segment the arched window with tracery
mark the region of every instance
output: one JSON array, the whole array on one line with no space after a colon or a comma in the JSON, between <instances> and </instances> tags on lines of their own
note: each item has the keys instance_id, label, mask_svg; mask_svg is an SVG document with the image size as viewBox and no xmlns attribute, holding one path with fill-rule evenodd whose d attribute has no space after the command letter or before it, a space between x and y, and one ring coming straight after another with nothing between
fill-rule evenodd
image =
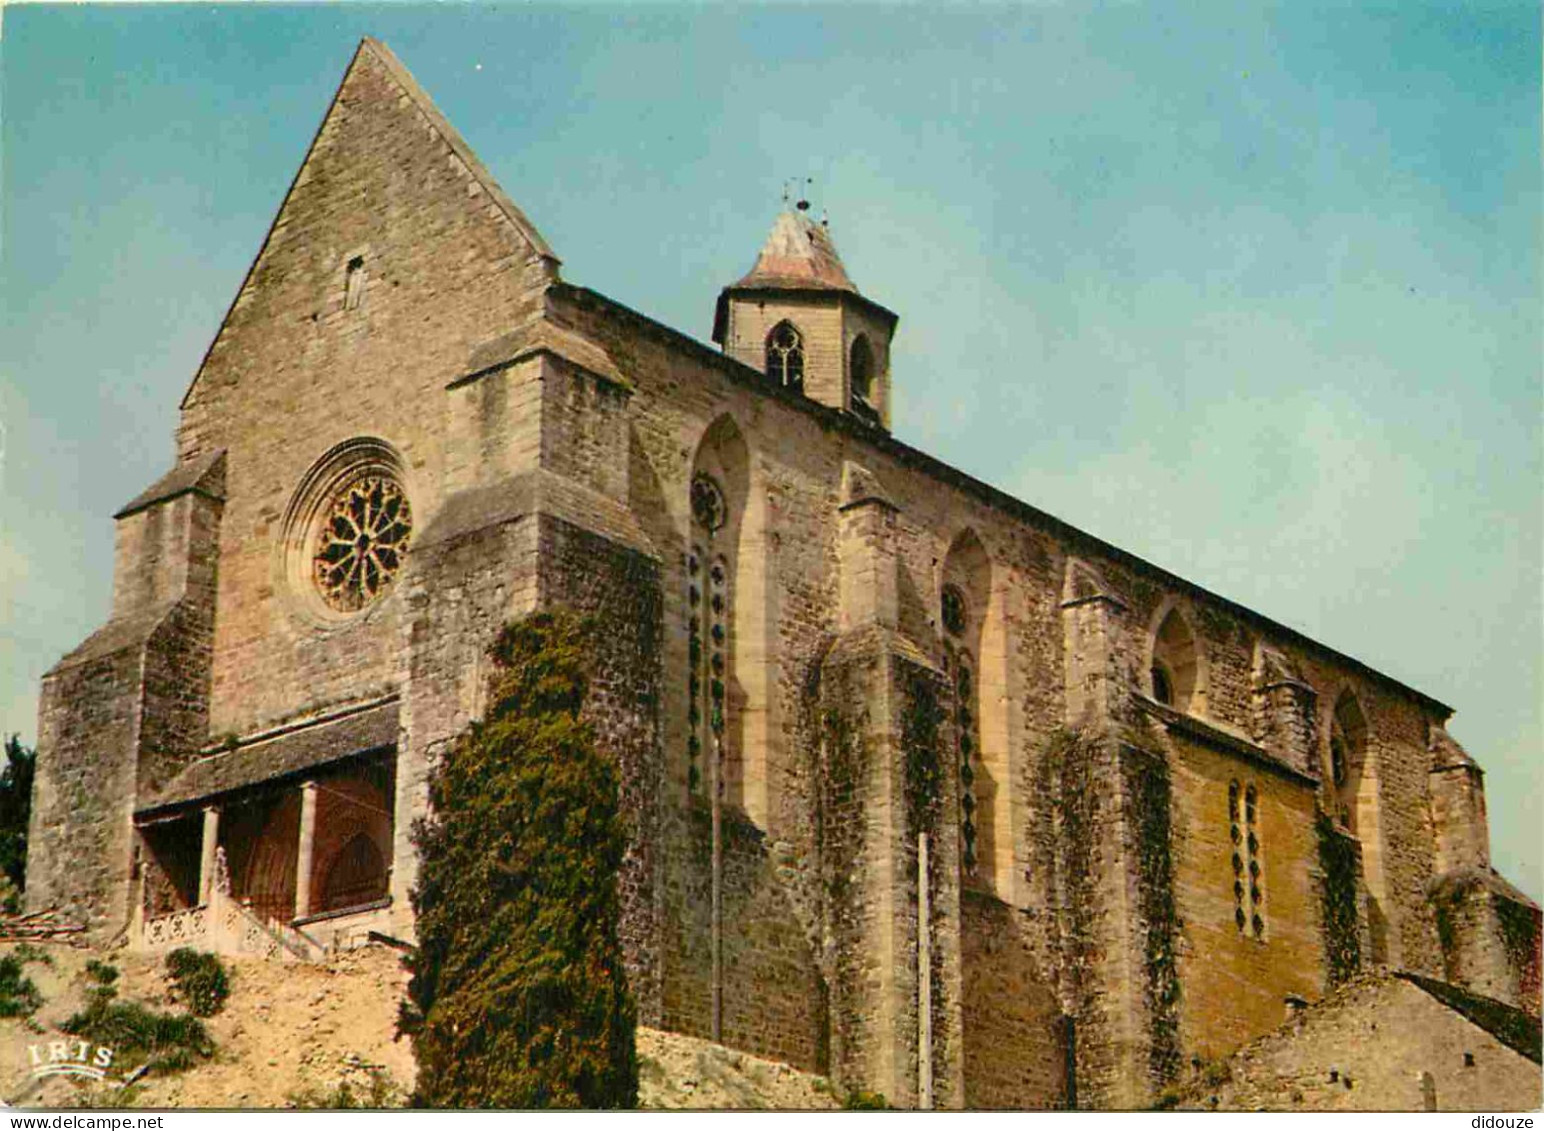
<instances>
[{"instance_id":1,"label":"arched window with tracery","mask_svg":"<svg viewBox=\"0 0 1544 1131\"><path fill-rule=\"evenodd\" d=\"M688 537L685 561L685 613L688 654L686 680L687 721L686 778L688 793L740 806L756 820L765 816L759 792L753 799L747 787L746 750L755 751L757 758L749 773L757 790L763 781L761 742L755 729L761 684L756 679L757 671L736 657L751 645L744 633L756 631L754 622L748 629L739 616L743 571L756 565L754 558L741 559L740 546L747 529L750 459L742 436L730 417L722 416L708 428L696 454L688 487ZM753 610L757 589L753 575L747 605Z\"/></svg>"},{"instance_id":2,"label":"arched window with tracery","mask_svg":"<svg viewBox=\"0 0 1544 1131\"><path fill-rule=\"evenodd\" d=\"M790 321L784 320L772 328L766 339L766 375L784 387L802 393L804 380L804 347L802 335Z\"/></svg>"},{"instance_id":3,"label":"arched window with tracery","mask_svg":"<svg viewBox=\"0 0 1544 1131\"><path fill-rule=\"evenodd\" d=\"M998 829L1006 823L997 810L999 801L997 785L1005 770L989 754L1003 741L998 729L1001 719L987 716L987 708L1000 697L1000 688L987 676L985 666L990 588L990 560L976 534L967 530L956 539L945 561L938 605L945 671L952 693L953 720L958 753L960 862L962 883L985 890L995 890L999 863L997 849Z\"/></svg>"}]
</instances>

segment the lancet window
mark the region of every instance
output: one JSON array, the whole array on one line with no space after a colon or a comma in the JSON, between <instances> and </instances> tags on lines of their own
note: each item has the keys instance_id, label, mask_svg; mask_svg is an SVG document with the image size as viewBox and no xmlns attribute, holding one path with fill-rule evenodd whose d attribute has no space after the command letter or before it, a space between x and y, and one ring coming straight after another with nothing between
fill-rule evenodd
<instances>
[{"instance_id":1,"label":"lancet window","mask_svg":"<svg viewBox=\"0 0 1544 1131\"><path fill-rule=\"evenodd\" d=\"M958 586L947 584L942 589L940 610L945 639L945 663L952 686L959 759L960 791L961 870L968 879L977 877L980 861L978 799L977 783L981 775L980 730L978 711L977 661L967 635L969 616L965 595Z\"/></svg>"},{"instance_id":2,"label":"lancet window","mask_svg":"<svg viewBox=\"0 0 1544 1131\"><path fill-rule=\"evenodd\" d=\"M691 484L692 542L687 561L687 601L689 666L688 681L688 783L691 793L703 792L708 758L717 758L721 769L727 719L730 642L729 635L732 572L726 549L715 541L729 519L724 490L712 476L698 472Z\"/></svg>"},{"instance_id":3,"label":"lancet window","mask_svg":"<svg viewBox=\"0 0 1544 1131\"><path fill-rule=\"evenodd\" d=\"M1230 837L1232 844L1233 890L1235 900L1235 923L1241 935L1263 939L1265 932L1264 870L1258 813L1258 792L1253 784L1242 785L1235 779L1229 786Z\"/></svg>"}]
</instances>

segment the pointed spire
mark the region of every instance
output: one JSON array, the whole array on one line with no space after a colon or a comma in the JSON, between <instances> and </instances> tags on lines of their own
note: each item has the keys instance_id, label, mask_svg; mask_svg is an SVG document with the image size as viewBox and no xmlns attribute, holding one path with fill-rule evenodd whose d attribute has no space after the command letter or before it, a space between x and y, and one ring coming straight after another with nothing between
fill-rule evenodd
<instances>
[{"instance_id":1,"label":"pointed spire","mask_svg":"<svg viewBox=\"0 0 1544 1131\"><path fill-rule=\"evenodd\" d=\"M848 276L832 241L827 227L811 218L807 202L801 199L794 210L785 210L778 215L752 270L732 286L736 288L765 287L783 289L835 290L858 294L858 290Z\"/></svg>"},{"instance_id":2,"label":"pointed spire","mask_svg":"<svg viewBox=\"0 0 1544 1131\"><path fill-rule=\"evenodd\" d=\"M878 359L882 402L888 406L888 356L898 316L861 293L848 274L836 250L827 222L813 215L807 193L800 193L776 218L751 271L720 291L715 308L711 339L737 360L755 369L764 369L768 336L784 320L803 333L810 333L813 325L799 326L816 309L838 315L839 335L822 343L815 352L824 359L815 370L805 369L805 395L844 412L850 405L846 355L861 336Z\"/></svg>"}]
</instances>

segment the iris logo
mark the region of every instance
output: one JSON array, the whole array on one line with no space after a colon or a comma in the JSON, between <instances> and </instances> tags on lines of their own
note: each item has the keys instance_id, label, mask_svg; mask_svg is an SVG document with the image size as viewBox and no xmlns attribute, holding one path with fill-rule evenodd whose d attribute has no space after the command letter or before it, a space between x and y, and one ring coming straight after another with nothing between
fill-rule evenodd
<instances>
[{"instance_id":1,"label":"iris logo","mask_svg":"<svg viewBox=\"0 0 1544 1131\"><path fill-rule=\"evenodd\" d=\"M104 1080L113 1063L114 1050L106 1046L96 1046L84 1040L69 1039L29 1045L30 1073L33 1078L41 1080L51 1076L74 1076L99 1081Z\"/></svg>"}]
</instances>

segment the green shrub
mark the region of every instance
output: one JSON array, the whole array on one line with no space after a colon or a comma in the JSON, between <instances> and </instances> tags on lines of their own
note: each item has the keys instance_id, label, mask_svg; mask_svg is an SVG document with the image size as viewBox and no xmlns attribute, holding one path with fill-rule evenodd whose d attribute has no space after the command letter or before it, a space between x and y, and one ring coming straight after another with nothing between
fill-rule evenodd
<instances>
[{"instance_id":1,"label":"green shrub","mask_svg":"<svg viewBox=\"0 0 1544 1131\"><path fill-rule=\"evenodd\" d=\"M119 970L114 966L96 959L91 959L85 965L84 972L91 981L102 987L110 987L116 982L119 976Z\"/></svg>"},{"instance_id":2,"label":"green shrub","mask_svg":"<svg viewBox=\"0 0 1544 1131\"><path fill-rule=\"evenodd\" d=\"M115 1068L126 1069L149 1063L152 1068L168 1072L183 1070L213 1055L215 1045L201 1022L188 1013L172 1014L152 1010L137 1002L114 1002L115 991L108 987L99 987L85 1008L68 1018L60 1027L63 1032L82 1037L97 1045L111 1047L115 1053Z\"/></svg>"},{"instance_id":3,"label":"green shrub","mask_svg":"<svg viewBox=\"0 0 1544 1131\"><path fill-rule=\"evenodd\" d=\"M1201 1071L1201 1080L1206 1086L1215 1088L1231 1081L1231 1069L1227 1061L1223 1060L1209 1062Z\"/></svg>"},{"instance_id":4,"label":"green shrub","mask_svg":"<svg viewBox=\"0 0 1544 1131\"><path fill-rule=\"evenodd\" d=\"M596 751L591 729L578 718L587 691L590 627L567 614L540 614L506 627L490 651L489 716L469 729L430 773L431 817L413 830L422 865L413 900L421 946L407 961L413 974L400 1025L412 1038L419 1071L416 1104L435 1107L613 1108L636 1107L638 1070L634 1038L636 1014L621 959L617 878L625 850L616 768Z\"/></svg>"},{"instance_id":5,"label":"green shrub","mask_svg":"<svg viewBox=\"0 0 1544 1131\"><path fill-rule=\"evenodd\" d=\"M864 1091L859 1088L848 1092L843 1101L843 1110L869 1111L891 1110L889 1105L884 1095L880 1093Z\"/></svg>"},{"instance_id":6,"label":"green shrub","mask_svg":"<svg viewBox=\"0 0 1544 1131\"><path fill-rule=\"evenodd\" d=\"M167 972L179 996L193 1015L199 1017L213 1016L221 1010L229 994L229 978L224 966L216 955L184 948L171 951L166 960Z\"/></svg>"},{"instance_id":7,"label":"green shrub","mask_svg":"<svg viewBox=\"0 0 1544 1131\"><path fill-rule=\"evenodd\" d=\"M4 765L0 769L0 875L5 878L0 887L0 909L9 915L21 911L21 895L24 890L27 855L27 839L36 762L36 751L21 744L18 736L13 734L4 743Z\"/></svg>"},{"instance_id":8,"label":"green shrub","mask_svg":"<svg viewBox=\"0 0 1544 1131\"><path fill-rule=\"evenodd\" d=\"M21 913L23 903L21 890L6 873L0 872L0 914L9 915L17 915Z\"/></svg>"},{"instance_id":9,"label":"green shrub","mask_svg":"<svg viewBox=\"0 0 1544 1131\"><path fill-rule=\"evenodd\" d=\"M23 959L14 953L0 957L0 1018L28 1017L43 1004L43 997L35 985L23 972Z\"/></svg>"}]
</instances>

